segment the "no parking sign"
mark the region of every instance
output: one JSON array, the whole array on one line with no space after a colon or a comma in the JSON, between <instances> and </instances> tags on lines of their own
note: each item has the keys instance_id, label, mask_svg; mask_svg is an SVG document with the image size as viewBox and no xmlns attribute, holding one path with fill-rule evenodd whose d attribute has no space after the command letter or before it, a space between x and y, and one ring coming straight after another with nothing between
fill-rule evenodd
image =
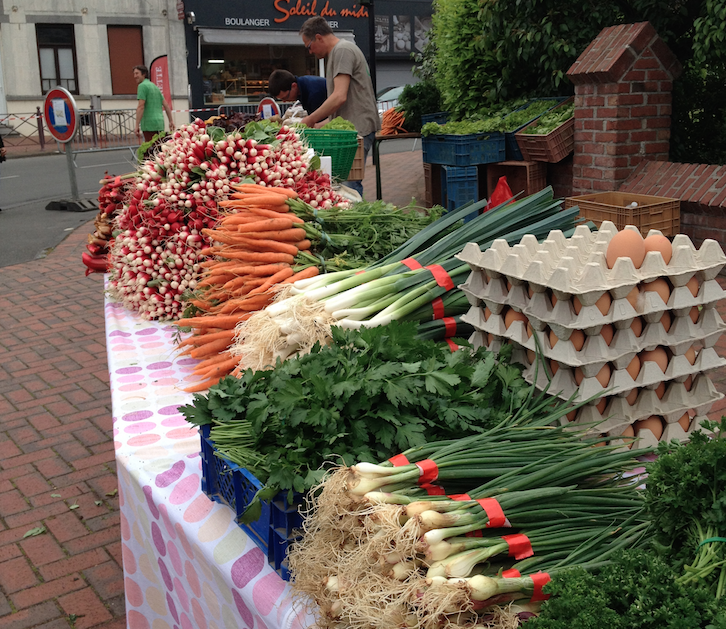
<instances>
[{"instance_id":1,"label":"no parking sign","mask_svg":"<svg viewBox=\"0 0 726 629\"><path fill-rule=\"evenodd\" d=\"M46 96L44 104L44 115L48 129L52 136L58 141L62 143L67 143L71 141L76 131L78 120L78 110L73 96L65 88L57 87L50 90Z\"/></svg>"}]
</instances>

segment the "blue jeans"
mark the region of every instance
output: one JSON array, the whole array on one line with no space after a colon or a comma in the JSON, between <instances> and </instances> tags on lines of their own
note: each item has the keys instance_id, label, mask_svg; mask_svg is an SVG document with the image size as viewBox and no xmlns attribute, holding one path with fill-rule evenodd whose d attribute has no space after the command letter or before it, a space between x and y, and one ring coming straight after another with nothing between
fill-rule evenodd
<instances>
[{"instance_id":1,"label":"blue jeans","mask_svg":"<svg viewBox=\"0 0 726 629\"><path fill-rule=\"evenodd\" d=\"M364 158L363 163L367 162L367 157L373 145L375 138L375 131L363 137ZM361 180L345 181L343 185L357 191L363 198L363 184Z\"/></svg>"}]
</instances>

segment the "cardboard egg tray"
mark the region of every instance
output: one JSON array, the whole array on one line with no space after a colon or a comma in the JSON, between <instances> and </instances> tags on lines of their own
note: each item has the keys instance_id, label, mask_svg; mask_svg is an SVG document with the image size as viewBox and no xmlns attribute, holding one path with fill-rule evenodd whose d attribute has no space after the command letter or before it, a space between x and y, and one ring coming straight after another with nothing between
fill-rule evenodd
<instances>
[{"instance_id":1,"label":"cardboard egg tray","mask_svg":"<svg viewBox=\"0 0 726 629\"><path fill-rule=\"evenodd\" d=\"M608 269L605 256L610 239L618 231L612 222L604 221L598 231L591 232L585 225L578 226L571 237L567 239L560 230L550 232L546 240L540 244L534 235L525 235L518 244L511 246L503 239L498 239L484 252L474 243L467 244L457 258L469 264L473 271L484 271L492 279L506 278L514 286L529 284L536 293L542 293L549 287L560 301L566 301L577 295L584 307L593 305L605 291L610 291L613 300L623 299L638 284L665 276L675 288L683 288L694 275L703 283L714 279L726 264L726 256L717 242L711 239L706 239L697 251L689 238L680 233L672 241L673 255L667 266L659 252L649 252L640 268L636 270L630 258L618 258L612 269ZM648 235L661 234L655 230L651 230ZM639 230L634 226L628 226L624 229Z\"/></svg>"},{"instance_id":2,"label":"cardboard egg tray","mask_svg":"<svg viewBox=\"0 0 726 629\"><path fill-rule=\"evenodd\" d=\"M713 309L717 303L726 296L718 281L713 279L705 280L700 284L698 294L694 297L687 286L676 287L672 290L667 303L654 291L641 291L635 307L624 297L614 298L607 313L603 315L595 304L585 305L576 314L569 295L559 295L554 291L557 301L553 307L547 292L540 291L540 285L530 298L528 294L529 285L525 283L515 284L508 291L505 277L487 279L485 271L473 269L465 284L459 285L472 306L485 306L498 315L508 306L526 315L534 329L541 330L548 326L555 331L558 338L567 339L573 330L579 329L590 335L598 333L603 325L611 324L618 329L629 328L636 316L642 316L646 323L658 323L666 310L674 317L687 317L694 306L699 307L704 311Z\"/></svg>"},{"instance_id":3,"label":"cardboard egg tray","mask_svg":"<svg viewBox=\"0 0 726 629\"><path fill-rule=\"evenodd\" d=\"M726 329L726 325L715 307L703 310L697 323L693 323L689 316L675 317L667 333L660 320L646 325L640 337L636 337L631 328L616 329L612 340L609 346L598 332L586 334L583 347L578 352L569 339L574 330L569 330L563 338L558 335L558 330L552 327L559 340L554 347L550 346L549 330L533 328L531 336L524 322L515 321L507 328L502 314L492 314L485 320L482 307L473 307L461 318L479 330L508 339L532 351L540 351L545 357L571 367L581 367L587 376L596 374L605 363L611 362L616 369L624 369L639 352L660 347L668 348L673 355L682 355L696 342L705 347L713 347Z\"/></svg>"},{"instance_id":4,"label":"cardboard egg tray","mask_svg":"<svg viewBox=\"0 0 726 629\"><path fill-rule=\"evenodd\" d=\"M659 440L649 429L642 429L635 435L636 439L633 446L639 448L648 448L657 446L659 441L669 442L674 439L681 442L688 440L691 434L700 428L702 423L708 419L706 415L696 415L692 419L687 431L682 428L677 422L668 424L665 428ZM612 443L625 445L625 441L615 439ZM615 435L623 433L614 431Z\"/></svg>"}]
</instances>

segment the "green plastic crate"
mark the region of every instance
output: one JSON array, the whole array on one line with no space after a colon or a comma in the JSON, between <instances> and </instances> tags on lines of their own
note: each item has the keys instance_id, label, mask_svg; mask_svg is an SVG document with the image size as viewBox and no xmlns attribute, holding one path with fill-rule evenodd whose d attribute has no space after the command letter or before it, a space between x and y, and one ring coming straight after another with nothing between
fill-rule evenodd
<instances>
[{"instance_id":1,"label":"green plastic crate","mask_svg":"<svg viewBox=\"0 0 726 629\"><path fill-rule=\"evenodd\" d=\"M331 156L333 178L342 181L347 180L358 148L357 132L353 130L304 129L303 136L308 146L314 149L320 156Z\"/></svg>"}]
</instances>

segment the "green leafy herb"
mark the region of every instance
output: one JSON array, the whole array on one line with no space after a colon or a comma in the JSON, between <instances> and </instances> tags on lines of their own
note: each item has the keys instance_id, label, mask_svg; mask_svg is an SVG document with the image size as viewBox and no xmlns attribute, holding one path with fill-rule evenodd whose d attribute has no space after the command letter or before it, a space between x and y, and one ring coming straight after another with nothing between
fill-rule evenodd
<instances>
[{"instance_id":1,"label":"green leafy herb","mask_svg":"<svg viewBox=\"0 0 726 629\"><path fill-rule=\"evenodd\" d=\"M207 396L195 395L193 404L180 408L187 420L195 424L212 424L211 437L219 451L227 458L251 470L262 482L272 488L303 492L318 483L323 474L322 465L329 461L351 464L357 461L378 461L425 442L477 433L506 417L523 402L529 391L517 367L509 365L504 354L498 363L487 350L451 352L447 345L417 339L414 323L395 323L356 332L333 326L331 344L322 348L317 344L309 354L277 364L273 371L245 371L240 378L227 377L211 389Z\"/></svg>"},{"instance_id":2,"label":"green leafy herb","mask_svg":"<svg viewBox=\"0 0 726 629\"><path fill-rule=\"evenodd\" d=\"M614 556L613 561L596 574L578 568L557 573L543 591L552 595L543 607L539 617L529 620L525 626L529 629L724 629L726 625L726 607L717 601L703 588L687 587L677 582L678 572L665 560L652 551L632 550Z\"/></svg>"},{"instance_id":3,"label":"green leafy herb","mask_svg":"<svg viewBox=\"0 0 726 629\"><path fill-rule=\"evenodd\" d=\"M339 116L334 118L327 123L321 127L322 129L335 130L355 130L355 125L351 122Z\"/></svg>"},{"instance_id":4,"label":"green leafy herb","mask_svg":"<svg viewBox=\"0 0 726 629\"><path fill-rule=\"evenodd\" d=\"M23 538L40 535L46 532L46 527L42 526L27 530L23 536Z\"/></svg>"},{"instance_id":5,"label":"green leafy herb","mask_svg":"<svg viewBox=\"0 0 726 629\"><path fill-rule=\"evenodd\" d=\"M553 110L544 114L532 125L526 128L523 132L527 134L533 134L544 135L549 133L566 121L572 118L574 114L574 102L570 104Z\"/></svg>"}]
</instances>

